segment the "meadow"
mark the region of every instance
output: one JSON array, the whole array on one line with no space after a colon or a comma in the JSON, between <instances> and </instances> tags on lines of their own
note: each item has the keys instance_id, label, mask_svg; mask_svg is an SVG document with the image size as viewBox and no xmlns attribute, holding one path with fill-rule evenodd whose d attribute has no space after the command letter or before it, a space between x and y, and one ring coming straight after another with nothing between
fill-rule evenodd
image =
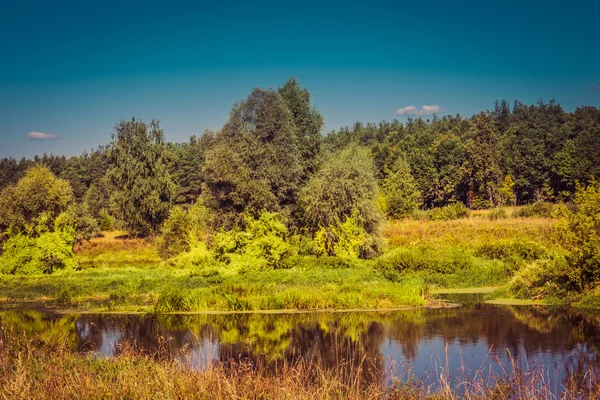
<instances>
[{"instance_id":1,"label":"meadow","mask_svg":"<svg viewBox=\"0 0 600 400\"><path fill-rule=\"evenodd\" d=\"M214 268L202 268L177 264L162 260L157 251L158 238L130 239L121 232L104 232L102 237L92 239L76 247L77 270L58 271L52 274L0 276L0 297L5 303L33 302L61 308L83 311L164 312L285 310L342 309L380 309L431 306L437 304L432 298L431 292L442 289L504 287L517 271L530 263L555 258L563 251L552 239L551 230L555 221L549 218L510 218L511 208L504 218L495 218L492 211L473 212L470 217L451 220L407 219L388 222L384 232L386 251L374 260L365 260L297 255L290 257L281 267L273 269L228 272L226 264ZM485 295L490 298L511 296L505 289Z\"/></svg>"}]
</instances>

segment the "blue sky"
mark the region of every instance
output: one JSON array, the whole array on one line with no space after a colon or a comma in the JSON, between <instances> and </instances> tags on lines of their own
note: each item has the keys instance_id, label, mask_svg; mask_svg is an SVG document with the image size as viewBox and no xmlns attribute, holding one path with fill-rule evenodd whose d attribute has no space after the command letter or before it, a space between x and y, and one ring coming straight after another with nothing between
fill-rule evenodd
<instances>
[{"instance_id":1,"label":"blue sky","mask_svg":"<svg viewBox=\"0 0 600 400\"><path fill-rule=\"evenodd\" d=\"M44 153L73 155L109 142L115 123L135 116L144 120L159 119L169 141L183 141L208 129L220 129L234 103L248 95L253 87L277 87L292 75L311 91L314 104L325 117L327 131L355 123L407 118L411 114L427 114L439 107L438 113L469 115L492 107L495 99L519 100L526 103L555 99L569 112L582 105L600 106L600 5L592 1L551 2L547 1L496 2L374 1L231 2L127 1L2 1L0 27L0 157L28 157ZM31 140L27 136L32 131L52 136L46 140Z\"/></svg>"}]
</instances>

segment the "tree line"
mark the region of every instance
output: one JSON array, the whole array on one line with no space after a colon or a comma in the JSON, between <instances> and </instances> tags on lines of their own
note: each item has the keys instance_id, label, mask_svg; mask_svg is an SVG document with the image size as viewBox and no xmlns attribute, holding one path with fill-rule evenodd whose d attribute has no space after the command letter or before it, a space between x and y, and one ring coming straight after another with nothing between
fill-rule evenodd
<instances>
[{"instance_id":1,"label":"tree line","mask_svg":"<svg viewBox=\"0 0 600 400\"><path fill-rule=\"evenodd\" d=\"M250 95L234 105L224 126L216 132L209 131L184 143L168 143L158 121L125 120L116 124L111 143L79 156L68 157L51 155L36 156L33 160L6 158L0 160L0 226L4 241L20 235L36 239L53 232L65 232L65 220L72 221L73 241L82 240L104 229L123 228L131 235L143 237L159 233L169 216L201 215L201 225L211 232L243 229L254 221L271 221L265 213L278 215L288 232L314 236L323 252L332 255L347 253L370 259L380 251L379 228L382 218L403 218L421 210L455 206L479 209L544 201L571 201L579 185L600 177L600 109L586 106L567 113L554 101L527 106L517 101L511 105L505 100L496 102L494 108L465 119L459 115L366 124L361 123L324 134L324 118L312 105L310 92L293 78L277 89L254 89ZM32 194L41 183L48 188L42 197ZM65 212L70 215L59 224L55 221ZM54 186L62 188L53 198ZM33 198L40 198L40 204L32 204Z\"/></svg>"}]
</instances>

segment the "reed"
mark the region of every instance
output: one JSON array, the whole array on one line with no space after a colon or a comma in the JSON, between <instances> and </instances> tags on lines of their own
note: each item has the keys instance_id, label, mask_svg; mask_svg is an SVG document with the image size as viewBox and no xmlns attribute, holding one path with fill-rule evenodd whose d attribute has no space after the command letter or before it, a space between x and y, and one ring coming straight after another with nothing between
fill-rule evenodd
<instances>
[{"instance_id":1,"label":"reed","mask_svg":"<svg viewBox=\"0 0 600 400\"><path fill-rule=\"evenodd\" d=\"M98 358L91 354L73 353L66 340L47 344L35 337L20 335L10 331L0 335L0 399L29 399L33 398L56 399L101 399L112 398L145 399L165 398L172 399L419 399L531 399L598 398L600 394L599 372L590 368L585 375L567 379L560 390L551 386L548 376L537 368L523 369L512 359L500 375L486 375L481 370L457 380L452 378L447 365L439 368L436 381L429 385L391 368L381 371L365 359L340 361L335 367L325 368L316 363L303 360L277 362L276 366L266 361L229 360L225 362L215 362L208 368L201 370L189 368L184 359L174 359L160 346L154 353L139 354L132 347L122 347L114 359ZM408 376L400 381L391 376Z\"/></svg>"}]
</instances>

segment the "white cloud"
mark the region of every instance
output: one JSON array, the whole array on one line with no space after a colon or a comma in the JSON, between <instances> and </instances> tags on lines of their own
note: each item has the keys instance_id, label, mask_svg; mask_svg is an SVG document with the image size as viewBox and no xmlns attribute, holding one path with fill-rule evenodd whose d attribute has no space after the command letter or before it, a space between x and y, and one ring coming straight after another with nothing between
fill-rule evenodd
<instances>
[{"instance_id":1,"label":"white cloud","mask_svg":"<svg viewBox=\"0 0 600 400\"><path fill-rule=\"evenodd\" d=\"M418 110L417 107L410 105L412 106L407 106L396 110L396 114L401 116L406 115L423 116L441 113L445 111L439 105L424 105Z\"/></svg>"},{"instance_id":2,"label":"white cloud","mask_svg":"<svg viewBox=\"0 0 600 400\"><path fill-rule=\"evenodd\" d=\"M59 135L55 134L49 134L41 132L30 132L25 136L29 139L32 140L48 140L59 139Z\"/></svg>"}]
</instances>

